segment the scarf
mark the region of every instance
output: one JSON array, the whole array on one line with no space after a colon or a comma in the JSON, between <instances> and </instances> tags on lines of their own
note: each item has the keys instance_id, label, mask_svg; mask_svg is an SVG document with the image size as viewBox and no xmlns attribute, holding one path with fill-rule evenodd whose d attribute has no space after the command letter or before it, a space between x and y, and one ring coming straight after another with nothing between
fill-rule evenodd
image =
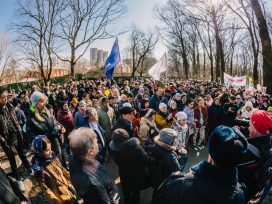
<instances>
[{"instance_id":1,"label":"scarf","mask_svg":"<svg viewBox=\"0 0 272 204\"><path fill-rule=\"evenodd\" d=\"M53 162L57 156L57 155L53 150L49 158L45 158L43 154L42 140L43 141L45 137L44 135L40 135L36 137L35 138L32 143L32 148L34 155L34 156L32 159L32 168L35 174L36 174L43 171L43 168Z\"/></svg>"}]
</instances>

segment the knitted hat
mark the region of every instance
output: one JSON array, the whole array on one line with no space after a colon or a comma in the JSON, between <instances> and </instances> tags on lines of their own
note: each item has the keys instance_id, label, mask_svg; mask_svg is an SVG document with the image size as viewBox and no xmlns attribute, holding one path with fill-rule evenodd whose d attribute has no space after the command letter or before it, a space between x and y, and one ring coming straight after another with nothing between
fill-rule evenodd
<instances>
[{"instance_id":1,"label":"knitted hat","mask_svg":"<svg viewBox=\"0 0 272 204\"><path fill-rule=\"evenodd\" d=\"M175 115L177 119L177 121L183 120L188 118L187 117L186 113L185 113L181 111L179 112Z\"/></svg>"},{"instance_id":2,"label":"knitted hat","mask_svg":"<svg viewBox=\"0 0 272 204\"><path fill-rule=\"evenodd\" d=\"M130 103L126 102L124 103L123 103L122 107L128 107L132 108L132 105Z\"/></svg>"},{"instance_id":3,"label":"knitted hat","mask_svg":"<svg viewBox=\"0 0 272 204\"><path fill-rule=\"evenodd\" d=\"M161 130L159 134L160 137L159 138L160 141L164 143L169 145L173 145L174 142L177 135L177 132L174 130L170 128L165 128Z\"/></svg>"},{"instance_id":4,"label":"knitted hat","mask_svg":"<svg viewBox=\"0 0 272 204\"><path fill-rule=\"evenodd\" d=\"M143 99L143 96L141 94L137 94L136 97L136 99L141 100Z\"/></svg>"},{"instance_id":5,"label":"knitted hat","mask_svg":"<svg viewBox=\"0 0 272 204\"><path fill-rule=\"evenodd\" d=\"M145 92L145 89L142 87L141 87L138 92L140 94Z\"/></svg>"},{"instance_id":6,"label":"knitted hat","mask_svg":"<svg viewBox=\"0 0 272 204\"><path fill-rule=\"evenodd\" d=\"M272 120L268 113L265 111L261 110L257 110L252 114L251 121L253 125L258 132L262 134L267 134L267 133L271 128L272 130Z\"/></svg>"},{"instance_id":7,"label":"knitted hat","mask_svg":"<svg viewBox=\"0 0 272 204\"><path fill-rule=\"evenodd\" d=\"M112 140L109 145L110 149L114 151L122 151L132 147L138 144L139 145L140 143L138 139L139 138L133 137L134 138L129 138L129 135L127 131L123 129L119 128L119 129L114 130L112 136Z\"/></svg>"},{"instance_id":8,"label":"knitted hat","mask_svg":"<svg viewBox=\"0 0 272 204\"><path fill-rule=\"evenodd\" d=\"M37 91L33 92L33 93L30 98L30 100L34 107L35 106L36 106L39 101L42 97L46 97L44 94L38 91Z\"/></svg>"},{"instance_id":9,"label":"knitted hat","mask_svg":"<svg viewBox=\"0 0 272 204\"><path fill-rule=\"evenodd\" d=\"M176 97L180 97L183 96L179 93L176 93L175 96Z\"/></svg>"},{"instance_id":10,"label":"knitted hat","mask_svg":"<svg viewBox=\"0 0 272 204\"><path fill-rule=\"evenodd\" d=\"M165 107L167 108L167 105L164 103L160 103L159 106L159 110L163 110L161 109Z\"/></svg>"},{"instance_id":11,"label":"knitted hat","mask_svg":"<svg viewBox=\"0 0 272 204\"><path fill-rule=\"evenodd\" d=\"M237 166L241 160L241 159L246 153L247 152L248 144L247 140L244 136L238 129L225 126L221 125L216 128L212 133L209 138L209 153L211 157L217 165L218 165L225 168L231 168Z\"/></svg>"}]
</instances>

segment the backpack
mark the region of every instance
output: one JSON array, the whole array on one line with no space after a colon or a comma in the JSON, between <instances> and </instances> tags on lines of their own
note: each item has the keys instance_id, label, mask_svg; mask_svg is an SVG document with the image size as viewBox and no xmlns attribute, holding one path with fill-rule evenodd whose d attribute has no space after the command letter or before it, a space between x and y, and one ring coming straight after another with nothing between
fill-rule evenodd
<instances>
[{"instance_id":1,"label":"backpack","mask_svg":"<svg viewBox=\"0 0 272 204\"><path fill-rule=\"evenodd\" d=\"M258 193L260 193L260 198L258 202L260 203L267 197L272 186L272 149L270 149L268 158L264 161L263 161L254 174L254 179L257 181L256 184L254 191L255 195ZM250 144L249 145L249 151L255 156L259 159L261 159L261 155L259 150L254 146Z\"/></svg>"}]
</instances>

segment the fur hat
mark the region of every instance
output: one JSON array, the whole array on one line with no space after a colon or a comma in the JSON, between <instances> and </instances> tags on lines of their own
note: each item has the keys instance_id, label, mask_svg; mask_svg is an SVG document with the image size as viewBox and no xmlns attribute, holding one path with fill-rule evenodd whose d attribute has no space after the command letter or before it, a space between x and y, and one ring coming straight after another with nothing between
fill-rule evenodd
<instances>
[{"instance_id":1,"label":"fur hat","mask_svg":"<svg viewBox=\"0 0 272 204\"><path fill-rule=\"evenodd\" d=\"M165 107L167 108L167 105L164 103L160 103L159 106L159 110L163 110L161 109Z\"/></svg>"},{"instance_id":2,"label":"fur hat","mask_svg":"<svg viewBox=\"0 0 272 204\"><path fill-rule=\"evenodd\" d=\"M177 118L177 121L183 120L188 118L187 117L186 113L185 113L181 111L179 112L174 116Z\"/></svg>"},{"instance_id":3,"label":"fur hat","mask_svg":"<svg viewBox=\"0 0 272 204\"><path fill-rule=\"evenodd\" d=\"M241 162L241 158L245 155L247 151L248 145L247 139L244 136L238 129L225 126L221 125L216 128L212 133L209 138L209 143L208 150L209 148L209 153L211 157L217 165L218 165L225 168L231 168L236 166Z\"/></svg>"}]
</instances>

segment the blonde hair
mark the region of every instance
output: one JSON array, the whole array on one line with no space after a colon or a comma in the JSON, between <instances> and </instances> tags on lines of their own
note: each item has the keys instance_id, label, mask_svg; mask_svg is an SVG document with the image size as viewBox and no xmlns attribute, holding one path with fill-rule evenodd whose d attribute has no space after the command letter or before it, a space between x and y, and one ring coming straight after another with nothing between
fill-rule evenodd
<instances>
[{"instance_id":1,"label":"blonde hair","mask_svg":"<svg viewBox=\"0 0 272 204\"><path fill-rule=\"evenodd\" d=\"M37 107L35 107L35 111L34 116L35 114L35 119L39 121L39 122L43 122L46 120L41 116L40 112ZM45 107L44 106L44 110L49 118L50 117L52 116L49 110ZM41 97L39 101L43 99L44 100L48 99L46 98L48 97Z\"/></svg>"}]
</instances>

